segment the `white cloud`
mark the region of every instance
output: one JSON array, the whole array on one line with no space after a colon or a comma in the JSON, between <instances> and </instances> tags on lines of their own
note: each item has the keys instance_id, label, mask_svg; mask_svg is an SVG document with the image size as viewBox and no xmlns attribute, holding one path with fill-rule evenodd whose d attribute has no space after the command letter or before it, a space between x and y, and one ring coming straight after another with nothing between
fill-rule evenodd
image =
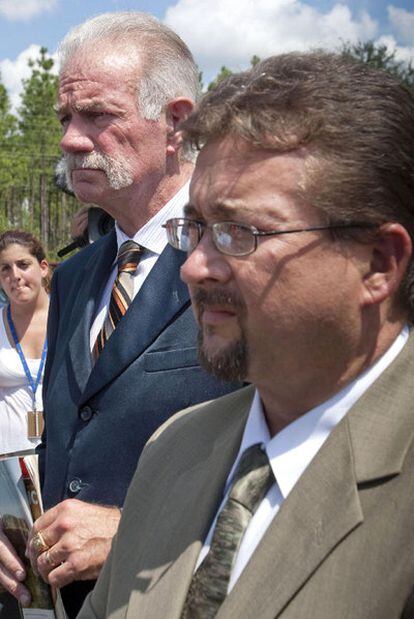
<instances>
[{"instance_id":1,"label":"white cloud","mask_svg":"<svg viewBox=\"0 0 414 619\"><path fill-rule=\"evenodd\" d=\"M22 80L30 77L31 73L31 69L28 65L29 58L33 60L37 58L39 54L40 46L32 43L27 49L20 53L18 57L14 60L6 59L0 61L0 70L2 81L7 89L9 94L13 111L16 112L20 104L20 96L22 89Z\"/></svg>"},{"instance_id":2,"label":"white cloud","mask_svg":"<svg viewBox=\"0 0 414 619\"><path fill-rule=\"evenodd\" d=\"M410 46L414 46L414 12L409 12L403 9L391 5L387 7L389 21L398 39L404 44Z\"/></svg>"},{"instance_id":3,"label":"white cloud","mask_svg":"<svg viewBox=\"0 0 414 619\"><path fill-rule=\"evenodd\" d=\"M45 11L53 9L57 5L57 0L0 0L0 14L12 21L25 21Z\"/></svg>"},{"instance_id":4,"label":"white cloud","mask_svg":"<svg viewBox=\"0 0 414 619\"><path fill-rule=\"evenodd\" d=\"M395 53L395 60L398 62L402 62L408 65L410 62L414 64L414 45L410 47L408 46L404 47L398 45L396 39L391 35L381 35L375 42L380 45L385 45L389 51Z\"/></svg>"},{"instance_id":5,"label":"white cloud","mask_svg":"<svg viewBox=\"0 0 414 619\"><path fill-rule=\"evenodd\" d=\"M281 52L319 47L337 49L344 41L355 42L375 38L378 34L378 25L365 10L354 16L345 4L336 4L328 11L324 13L306 3L295 0L178 0L177 4L166 11L165 22L180 34L189 46L203 71L206 79L214 76L221 65L225 64L236 71L247 67L250 59L255 53L261 57Z\"/></svg>"}]
</instances>

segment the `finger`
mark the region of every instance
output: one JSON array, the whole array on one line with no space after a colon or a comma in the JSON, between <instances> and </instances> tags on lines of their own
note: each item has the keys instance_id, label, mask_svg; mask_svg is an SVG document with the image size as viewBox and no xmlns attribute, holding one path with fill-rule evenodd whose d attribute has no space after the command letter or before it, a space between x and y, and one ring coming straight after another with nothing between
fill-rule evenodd
<instances>
[{"instance_id":1,"label":"finger","mask_svg":"<svg viewBox=\"0 0 414 619\"><path fill-rule=\"evenodd\" d=\"M33 569L38 574L37 565L37 560L40 555L50 548L52 544L48 540L48 532L50 532L50 527L46 530L41 530L36 533L30 540L27 544L26 549L26 555L29 559Z\"/></svg>"},{"instance_id":2,"label":"finger","mask_svg":"<svg viewBox=\"0 0 414 619\"><path fill-rule=\"evenodd\" d=\"M19 600L22 606L28 606L31 601L31 597L30 593L26 587L17 579L13 572L11 572L5 568L4 564L0 564L0 583L3 589L7 591L14 597Z\"/></svg>"},{"instance_id":3,"label":"finger","mask_svg":"<svg viewBox=\"0 0 414 619\"><path fill-rule=\"evenodd\" d=\"M44 530L51 526L56 519L58 515L59 509L59 504L47 511L38 518L35 522L29 535L29 541L40 531L44 532Z\"/></svg>"},{"instance_id":4,"label":"finger","mask_svg":"<svg viewBox=\"0 0 414 619\"><path fill-rule=\"evenodd\" d=\"M39 573L43 579L48 582L49 573L62 563L62 560L54 549L57 547L53 547L40 555L37 560L37 568Z\"/></svg>"},{"instance_id":5,"label":"finger","mask_svg":"<svg viewBox=\"0 0 414 619\"><path fill-rule=\"evenodd\" d=\"M48 547L50 547L58 541L59 536L54 525L59 514L58 505L46 512L36 520L29 534L26 550L26 557L28 557L34 570L35 566L38 555ZM41 540L45 543L45 548L41 548L35 540L39 540L39 534Z\"/></svg>"},{"instance_id":6,"label":"finger","mask_svg":"<svg viewBox=\"0 0 414 619\"><path fill-rule=\"evenodd\" d=\"M6 571L10 574L18 581L23 581L26 577L26 573L24 563L18 556L16 551L9 540L6 535L2 530L0 524L0 565L3 565Z\"/></svg>"},{"instance_id":7,"label":"finger","mask_svg":"<svg viewBox=\"0 0 414 619\"><path fill-rule=\"evenodd\" d=\"M70 561L68 561L59 564L54 568L49 571L44 578L51 586L59 588L65 586L69 584L75 580L77 575L73 565Z\"/></svg>"}]
</instances>

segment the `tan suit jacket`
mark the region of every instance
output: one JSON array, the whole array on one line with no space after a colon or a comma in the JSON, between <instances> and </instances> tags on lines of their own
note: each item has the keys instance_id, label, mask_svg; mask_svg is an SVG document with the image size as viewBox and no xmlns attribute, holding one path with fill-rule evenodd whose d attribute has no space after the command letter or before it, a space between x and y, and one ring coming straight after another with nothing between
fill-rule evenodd
<instances>
[{"instance_id":1,"label":"tan suit jacket","mask_svg":"<svg viewBox=\"0 0 414 619\"><path fill-rule=\"evenodd\" d=\"M414 386L414 335L404 350L333 431L291 492L265 534L254 554L218 613L217 619L385 619L414 617ZM237 453L254 390L249 387L230 395L180 413L161 428L147 446L142 456L125 505L120 528L109 558L95 588L80 613L79 619L178 619L201 546L221 499L224 484Z\"/></svg>"}]
</instances>

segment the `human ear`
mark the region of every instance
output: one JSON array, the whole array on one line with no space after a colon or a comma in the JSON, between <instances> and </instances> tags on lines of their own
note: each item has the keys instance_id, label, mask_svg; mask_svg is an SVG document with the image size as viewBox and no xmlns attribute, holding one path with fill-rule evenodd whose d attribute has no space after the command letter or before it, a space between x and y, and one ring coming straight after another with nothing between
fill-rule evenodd
<instances>
[{"instance_id":1,"label":"human ear","mask_svg":"<svg viewBox=\"0 0 414 619\"><path fill-rule=\"evenodd\" d=\"M395 296L400 286L407 269L412 252L412 242L407 230L400 223L387 223L380 226L371 247L369 267L363 278L364 284L363 301L365 305L378 304L387 299Z\"/></svg>"},{"instance_id":2,"label":"human ear","mask_svg":"<svg viewBox=\"0 0 414 619\"><path fill-rule=\"evenodd\" d=\"M183 97L179 97L169 102L166 107L166 119L168 128L167 141L167 153L174 154L178 152L182 142L182 138L181 131L179 131L179 124L188 117L194 108L194 102L190 99Z\"/></svg>"},{"instance_id":3,"label":"human ear","mask_svg":"<svg viewBox=\"0 0 414 619\"><path fill-rule=\"evenodd\" d=\"M41 272L42 278L44 278L48 276L49 274L49 265L47 261L48 260L43 259L39 264Z\"/></svg>"}]
</instances>

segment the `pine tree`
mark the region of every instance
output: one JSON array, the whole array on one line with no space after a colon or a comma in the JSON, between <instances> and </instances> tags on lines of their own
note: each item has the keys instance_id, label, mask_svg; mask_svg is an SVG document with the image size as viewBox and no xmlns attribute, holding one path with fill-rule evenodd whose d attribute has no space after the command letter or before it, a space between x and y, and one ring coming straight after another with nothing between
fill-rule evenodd
<instances>
[{"instance_id":1,"label":"pine tree","mask_svg":"<svg viewBox=\"0 0 414 619\"><path fill-rule=\"evenodd\" d=\"M386 70L398 78L408 87L414 91L414 67L412 62L407 64L397 60L395 51L390 51L385 44L377 44L371 41L359 42L354 45L347 43L344 44L341 51L343 55L357 59L376 68Z\"/></svg>"},{"instance_id":2,"label":"pine tree","mask_svg":"<svg viewBox=\"0 0 414 619\"><path fill-rule=\"evenodd\" d=\"M66 212L68 208L71 212L76 206L55 187L54 178L55 166L61 155L59 144L61 136L61 128L54 111L58 88L58 76L53 72L54 62L49 56L46 48L42 47L37 58L28 62L32 70L30 77L23 81L23 89L19 111L20 155L24 163L26 188L27 220L26 224L39 234L45 246L54 248L67 238L67 227L70 214Z\"/></svg>"},{"instance_id":3,"label":"pine tree","mask_svg":"<svg viewBox=\"0 0 414 619\"><path fill-rule=\"evenodd\" d=\"M10 215L13 215L12 208L12 200L15 184L19 182L19 173L21 169L16 151L17 131L17 119L11 112L11 106L9 97L6 89L2 82L0 76L0 229L3 230L10 226Z\"/></svg>"},{"instance_id":4,"label":"pine tree","mask_svg":"<svg viewBox=\"0 0 414 619\"><path fill-rule=\"evenodd\" d=\"M231 75L232 75L233 71L228 68L227 66L223 65L220 70L220 71L213 81L208 85L208 91L212 90L224 79ZM253 55L250 60L250 64L252 68L259 63L261 59L258 55Z\"/></svg>"}]
</instances>

